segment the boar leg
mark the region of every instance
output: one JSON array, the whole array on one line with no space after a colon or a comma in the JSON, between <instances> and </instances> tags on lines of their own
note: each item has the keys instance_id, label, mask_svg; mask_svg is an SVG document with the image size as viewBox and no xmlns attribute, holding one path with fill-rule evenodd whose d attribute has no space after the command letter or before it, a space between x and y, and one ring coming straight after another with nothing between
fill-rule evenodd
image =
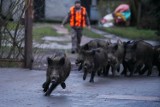
<instances>
[{"instance_id":1,"label":"boar leg","mask_svg":"<svg viewBox=\"0 0 160 107\"><path fill-rule=\"evenodd\" d=\"M134 71L135 74L141 72L141 68L143 67L143 64L139 65L138 65L135 72Z\"/></svg>"},{"instance_id":2,"label":"boar leg","mask_svg":"<svg viewBox=\"0 0 160 107\"><path fill-rule=\"evenodd\" d=\"M147 64L148 71L147 76L150 76L152 71L152 64L150 63Z\"/></svg>"},{"instance_id":3,"label":"boar leg","mask_svg":"<svg viewBox=\"0 0 160 107\"><path fill-rule=\"evenodd\" d=\"M147 69L146 65L139 73L139 75L143 75L147 70Z\"/></svg>"},{"instance_id":4,"label":"boar leg","mask_svg":"<svg viewBox=\"0 0 160 107\"><path fill-rule=\"evenodd\" d=\"M107 77L109 72L110 65L108 64L105 68L104 72L103 70L103 75Z\"/></svg>"},{"instance_id":5,"label":"boar leg","mask_svg":"<svg viewBox=\"0 0 160 107\"><path fill-rule=\"evenodd\" d=\"M157 66L159 73L159 77L160 75L160 64L158 65L157 63L156 67Z\"/></svg>"},{"instance_id":6,"label":"boar leg","mask_svg":"<svg viewBox=\"0 0 160 107\"><path fill-rule=\"evenodd\" d=\"M48 89L50 82L48 79L46 82L44 82L42 86L44 89L43 91L46 92Z\"/></svg>"},{"instance_id":7,"label":"boar leg","mask_svg":"<svg viewBox=\"0 0 160 107\"><path fill-rule=\"evenodd\" d=\"M137 72L139 71L137 70L140 70L142 64L139 62L137 62L134 66L132 71L131 69L130 77L133 76L134 73Z\"/></svg>"},{"instance_id":8,"label":"boar leg","mask_svg":"<svg viewBox=\"0 0 160 107\"><path fill-rule=\"evenodd\" d=\"M117 68L117 72L120 72L120 65L118 65Z\"/></svg>"},{"instance_id":9,"label":"boar leg","mask_svg":"<svg viewBox=\"0 0 160 107\"><path fill-rule=\"evenodd\" d=\"M91 73L91 77L89 82L94 82L95 71L92 71Z\"/></svg>"},{"instance_id":10,"label":"boar leg","mask_svg":"<svg viewBox=\"0 0 160 107\"><path fill-rule=\"evenodd\" d=\"M44 82L43 85L43 92L46 92L48 89L50 82Z\"/></svg>"},{"instance_id":11,"label":"boar leg","mask_svg":"<svg viewBox=\"0 0 160 107\"><path fill-rule=\"evenodd\" d=\"M118 63L115 65L115 69L118 71L116 72L120 72L120 63Z\"/></svg>"},{"instance_id":12,"label":"boar leg","mask_svg":"<svg viewBox=\"0 0 160 107\"><path fill-rule=\"evenodd\" d=\"M61 82L61 86L64 90L66 88L66 84L63 82L62 84Z\"/></svg>"},{"instance_id":13,"label":"boar leg","mask_svg":"<svg viewBox=\"0 0 160 107\"><path fill-rule=\"evenodd\" d=\"M97 75L100 76L101 74L102 69L100 69L97 71ZM103 69L104 69L104 68L103 67Z\"/></svg>"},{"instance_id":14,"label":"boar leg","mask_svg":"<svg viewBox=\"0 0 160 107\"><path fill-rule=\"evenodd\" d=\"M123 75L127 76L127 62L123 61L122 66L123 64L123 70L121 74L122 75Z\"/></svg>"},{"instance_id":15,"label":"boar leg","mask_svg":"<svg viewBox=\"0 0 160 107\"><path fill-rule=\"evenodd\" d=\"M87 80L86 79L88 73L89 72L85 70L84 72L83 79L83 80Z\"/></svg>"},{"instance_id":16,"label":"boar leg","mask_svg":"<svg viewBox=\"0 0 160 107\"><path fill-rule=\"evenodd\" d=\"M46 84L46 83L45 81L42 85L42 88L45 88Z\"/></svg>"},{"instance_id":17,"label":"boar leg","mask_svg":"<svg viewBox=\"0 0 160 107\"><path fill-rule=\"evenodd\" d=\"M82 67L83 63L80 63L79 68L78 66L78 71L82 70Z\"/></svg>"},{"instance_id":18,"label":"boar leg","mask_svg":"<svg viewBox=\"0 0 160 107\"><path fill-rule=\"evenodd\" d=\"M114 78L115 74L116 68L114 64L112 67L112 75Z\"/></svg>"},{"instance_id":19,"label":"boar leg","mask_svg":"<svg viewBox=\"0 0 160 107\"><path fill-rule=\"evenodd\" d=\"M58 86L58 83L52 83L50 87L45 94L45 96L50 96L51 92Z\"/></svg>"}]
</instances>

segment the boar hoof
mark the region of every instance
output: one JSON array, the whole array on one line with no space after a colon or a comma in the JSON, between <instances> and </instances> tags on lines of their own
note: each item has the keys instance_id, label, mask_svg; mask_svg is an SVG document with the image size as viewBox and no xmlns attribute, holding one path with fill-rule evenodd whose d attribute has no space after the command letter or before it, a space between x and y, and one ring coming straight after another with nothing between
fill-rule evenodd
<instances>
[{"instance_id":1,"label":"boar hoof","mask_svg":"<svg viewBox=\"0 0 160 107\"><path fill-rule=\"evenodd\" d=\"M83 76L83 80L86 80L86 78L87 77Z\"/></svg>"},{"instance_id":2,"label":"boar hoof","mask_svg":"<svg viewBox=\"0 0 160 107\"><path fill-rule=\"evenodd\" d=\"M150 76L151 74L151 72L147 73L147 76Z\"/></svg>"},{"instance_id":3,"label":"boar hoof","mask_svg":"<svg viewBox=\"0 0 160 107\"><path fill-rule=\"evenodd\" d=\"M94 80L91 80L88 82L93 83L94 83Z\"/></svg>"},{"instance_id":4,"label":"boar hoof","mask_svg":"<svg viewBox=\"0 0 160 107\"><path fill-rule=\"evenodd\" d=\"M98 76L101 76L101 72L99 70L97 73Z\"/></svg>"},{"instance_id":5,"label":"boar hoof","mask_svg":"<svg viewBox=\"0 0 160 107\"><path fill-rule=\"evenodd\" d=\"M42 86L42 88L45 88L46 86L46 82L44 82Z\"/></svg>"},{"instance_id":6,"label":"boar hoof","mask_svg":"<svg viewBox=\"0 0 160 107\"><path fill-rule=\"evenodd\" d=\"M132 72L129 76L130 77L134 76L133 75Z\"/></svg>"},{"instance_id":7,"label":"boar hoof","mask_svg":"<svg viewBox=\"0 0 160 107\"><path fill-rule=\"evenodd\" d=\"M61 83L61 86L64 90L66 88L66 84L65 83Z\"/></svg>"},{"instance_id":8,"label":"boar hoof","mask_svg":"<svg viewBox=\"0 0 160 107\"><path fill-rule=\"evenodd\" d=\"M43 92L46 92L48 89L49 88L45 88L44 87Z\"/></svg>"},{"instance_id":9,"label":"boar hoof","mask_svg":"<svg viewBox=\"0 0 160 107\"><path fill-rule=\"evenodd\" d=\"M125 75L124 72L121 72L120 76L121 75Z\"/></svg>"},{"instance_id":10,"label":"boar hoof","mask_svg":"<svg viewBox=\"0 0 160 107\"><path fill-rule=\"evenodd\" d=\"M115 77L115 74L113 74L112 77Z\"/></svg>"},{"instance_id":11,"label":"boar hoof","mask_svg":"<svg viewBox=\"0 0 160 107\"><path fill-rule=\"evenodd\" d=\"M46 96L50 96L50 94L46 92L45 95Z\"/></svg>"}]
</instances>

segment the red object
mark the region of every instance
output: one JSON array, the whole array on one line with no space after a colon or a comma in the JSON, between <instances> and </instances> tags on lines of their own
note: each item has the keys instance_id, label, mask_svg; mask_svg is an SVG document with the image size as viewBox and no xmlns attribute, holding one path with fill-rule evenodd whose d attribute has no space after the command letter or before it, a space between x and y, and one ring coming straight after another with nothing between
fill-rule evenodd
<instances>
[{"instance_id":1,"label":"red object","mask_svg":"<svg viewBox=\"0 0 160 107\"><path fill-rule=\"evenodd\" d=\"M114 13L121 12L123 12L129 10L129 5L127 4L123 4L119 5L115 10Z\"/></svg>"},{"instance_id":2,"label":"red object","mask_svg":"<svg viewBox=\"0 0 160 107\"><path fill-rule=\"evenodd\" d=\"M86 25L86 17L85 19L86 13L86 8L82 6L80 11L76 11L75 8L75 6L72 6L70 9L71 16L70 19L70 26L73 27L85 27Z\"/></svg>"}]
</instances>

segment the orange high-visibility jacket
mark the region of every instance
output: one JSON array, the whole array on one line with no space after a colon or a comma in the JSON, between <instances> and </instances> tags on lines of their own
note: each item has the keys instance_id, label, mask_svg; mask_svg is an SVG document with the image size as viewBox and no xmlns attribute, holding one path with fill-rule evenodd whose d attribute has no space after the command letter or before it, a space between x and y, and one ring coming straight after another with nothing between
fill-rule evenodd
<instances>
[{"instance_id":1,"label":"orange high-visibility jacket","mask_svg":"<svg viewBox=\"0 0 160 107\"><path fill-rule=\"evenodd\" d=\"M82 27L82 28L86 26L86 8L82 6L81 5L81 10L77 11L75 10L75 6L72 6L70 9L70 26L73 27Z\"/></svg>"}]
</instances>

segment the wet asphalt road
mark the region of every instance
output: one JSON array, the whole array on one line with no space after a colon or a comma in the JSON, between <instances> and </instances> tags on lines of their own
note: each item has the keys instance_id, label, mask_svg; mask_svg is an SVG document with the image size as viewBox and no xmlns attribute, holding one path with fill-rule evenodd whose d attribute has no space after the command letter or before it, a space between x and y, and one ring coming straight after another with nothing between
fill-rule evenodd
<instances>
[{"instance_id":1,"label":"wet asphalt road","mask_svg":"<svg viewBox=\"0 0 160 107\"><path fill-rule=\"evenodd\" d=\"M67 86L64 90L59 86L53 91L50 97L45 97L41 86L45 79L45 71L32 70L12 68L13 69L4 68L0 68L0 107L160 107L160 77L156 76L146 77L147 76L137 77L137 76L129 78L130 77L114 77L116 78L109 77L107 78L95 76L95 83L89 83L89 74L86 81L82 81L82 73L75 70L71 72L69 77L66 82Z\"/></svg>"}]
</instances>

